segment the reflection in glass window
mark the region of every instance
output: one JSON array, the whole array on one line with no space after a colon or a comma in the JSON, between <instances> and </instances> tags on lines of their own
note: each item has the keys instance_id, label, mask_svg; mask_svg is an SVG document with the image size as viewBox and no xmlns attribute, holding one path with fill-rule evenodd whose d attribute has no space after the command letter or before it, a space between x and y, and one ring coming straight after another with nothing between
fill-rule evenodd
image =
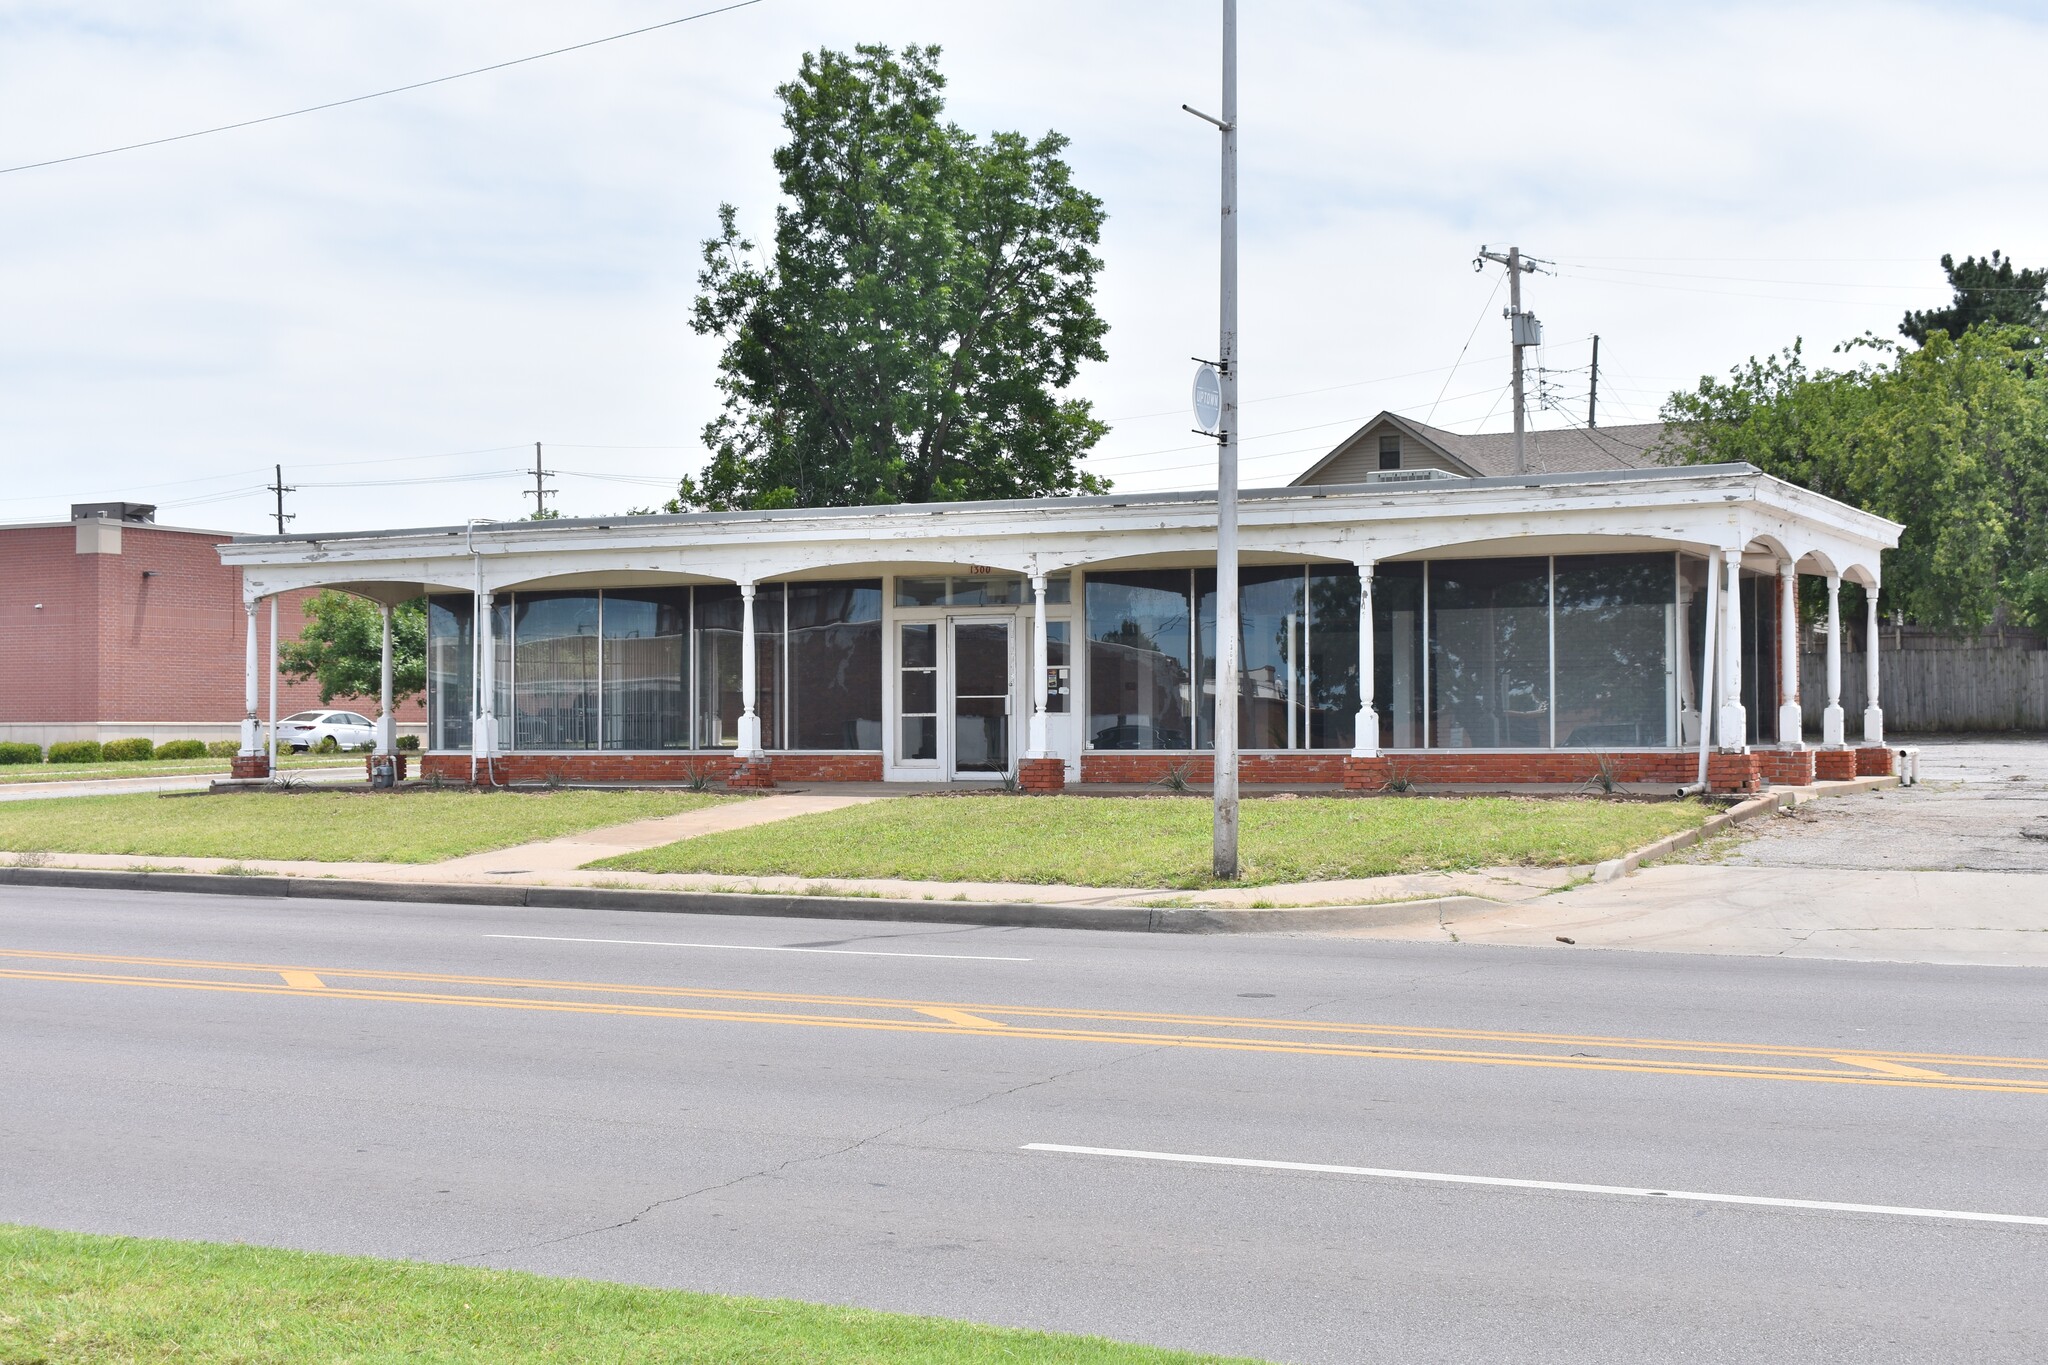
<instances>
[{"instance_id":1,"label":"reflection in glass window","mask_svg":"<svg viewBox=\"0 0 2048 1365\"><path fill-rule=\"evenodd\" d=\"M1184 570L1090 574L1086 581L1086 626L1089 642L1089 746L1098 749L1187 749L1191 742L1190 575Z\"/></svg>"},{"instance_id":2,"label":"reflection in glass window","mask_svg":"<svg viewBox=\"0 0 2048 1365\"><path fill-rule=\"evenodd\" d=\"M1240 569L1240 615L1239 748L1246 750L1287 749L1306 747L1306 657L1308 639L1304 568L1299 566L1247 566ZM1200 748L1212 748L1214 739L1217 594L1213 569L1196 571L1199 600L1199 629L1203 701L1196 744Z\"/></svg>"},{"instance_id":3,"label":"reflection in glass window","mask_svg":"<svg viewBox=\"0 0 2048 1365\"><path fill-rule=\"evenodd\" d=\"M1437 748L1549 748L1550 697L1548 612L1549 562L1547 558L1504 559L1431 562L1428 567L1429 623L1431 642L1431 746Z\"/></svg>"},{"instance_id":4,"label":"reflection in glass window","mask_svg":"<svg viewBox=\"0 0 2048 1365\"><path fill-rule=\"evenodd\" d=\"M1360 582L1354 566L1327 565L1310 567L1308 578L1308 610L1310 630L1309 672L1307 682L1307 743L1312 748L1347 750L1353 746L1359 700L1358 679Z\"/></svg>"},{"instance_id":5,"label":"reflection in glass window","mask_svg":"<svg viewBox=\"0 0 2048 1365\"><path fill-rule=\"evenodd\" d=\"M475 648L473 632L474 598L467 595L437 595L427 598L427 672L428 748L432 750L459 750L471 747Z\"/></svg>"},{"instance_id":6,"label":"reflection in glass window","mask_svg":"<svg viewBox=\"0 0 2048 1365\"><path fill-rule=\"evenodd\" d=\"M597 746L599 600L596 593L521 593L513 603L513 743L518 750L560 750L593 748Z\"/></svg>"},{"instance_id":7,"label":"reflection in glass window","mask_svg":"<svg viewBox=\"0 0 2048 1365\"><path fill-rule=\"evenodd\" d=\"M955 576L951 581L951 604L957 606L983 606L1016 605L1029 600L1030 595L1026 581L1016 577L992 575Z\"/></svg>"},{"instance_id":8,"label":"reflection in glass window","mask_svg":"<svg viewBox=\"0 0 2048 1365\"><path fill-rule=\"evenodd\" d=\"M690 589L684 588L608 590L603 596L603 747L609 749L656 750L688 747L687 660Z\"/></svg>"},{"instance_id":9,"label":"reflection in glass window","mask_svg":"<svg viewBox=\"0 0 2048 1365\"><path fill-rule=\"evenodd\" d=\"M1556 742L1559 747L1603 749L1669 745L1677 682L1672 666L1676 628L1673 555L1666 553L1628 555L1559 557L1555 560Z\"/></svg>"},{"instance_id":10,"label":"reflection in glass window","mask_svg":"<svg viewBox=\"0 0 2048 1365\"><path fill-rule=\"evenodd\" d=\"M880 580L838 582L804 582L788 584L790 747L799 749L879 751L882 731L882 594Z\"/></svg>"},{"instance_id":11,"label":"reflection in glass window","mask_svg":"<svg viewBox=\"0 0 2048 1365\"><path fill-rule=\"evenodd\" d=\"M742 682L743 600L738 586L709 586L696 588L693 632L695 636L696 744L701 749L737 748L743 704ZM761 585L754 607L757 669L757 708L763 748L780 748L778 719L782 692L781 679L782 590L778 584Z\"/></svg>"}]
</instances>

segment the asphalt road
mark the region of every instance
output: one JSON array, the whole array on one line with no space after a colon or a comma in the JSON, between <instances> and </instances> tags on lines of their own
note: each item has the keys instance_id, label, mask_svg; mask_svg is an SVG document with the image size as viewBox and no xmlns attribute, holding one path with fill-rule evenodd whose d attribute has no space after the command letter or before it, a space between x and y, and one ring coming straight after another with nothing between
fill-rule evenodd
<instances>
[{"instance_id":1,"label":"asphalt road","mask_svg":"<svg viewBox=\"0 0 2048 1365\"><path fill-rule=\"evenodd\" d=\"M858 1304L1297 1361L2038 1361L2048 1354L2048 1224L1691 1199L1686 1192L2048 1219L2048 1068L1984 1060L2048 1057L2048 993L2029 971L1307 938L1186 938L21 889L0 894L0 1219L82 1230L247 1241ZM1161 1160L1188 1155L1414 1172L1423 1178ZM1447 1182L1441 1175L1633 1188L1645 1194ZM1032 1149L1030 1143L1154 1154L1114 1156Z\"/></svg>"}]
</instances>

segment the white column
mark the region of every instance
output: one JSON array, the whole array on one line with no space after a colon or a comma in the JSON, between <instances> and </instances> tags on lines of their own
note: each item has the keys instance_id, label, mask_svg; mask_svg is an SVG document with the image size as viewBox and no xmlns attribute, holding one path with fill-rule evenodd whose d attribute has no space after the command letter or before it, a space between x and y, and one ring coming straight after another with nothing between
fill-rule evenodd
<instances>
[{"instance_id":1,"label":"white column","mask_svg":"<svg viewBox=\"0 0 2048 1365\"><path fill-rule=\"evenodd\" d=\"M741 758L753 758L762 755L760 722L757 710L757 663L755 638L755 606L757 585L753 583L739 584L743 602L742 650L741 672L743 709L739 720L738 753Z\"/></svg>"},{"instance_id":2,"label":"white column","mask_svg":"<svg viewBox=\"0 0 2048 1365\"><path fill-rule=\"evenodd\" d=\"M475 758L486 759L496 750L495 685L494 592L478 591L475 600L474 636L477 642L478 656L473 722L472 748Z\"/></svg>"},{"instance_id":3,"label":"white column","mask_svg":"<svg viewBox=\"0 0 2048 1365\"><path fill-rule=\"evenodd\" d=\"M273 594L270 598L269 627L270 631L269 650L269 726L268 755L271 778L275 780L277 776L278 748L277 728L278 710L279 613L278 596Z\"/></svg>"},{"instance_id":4,"label":"white column","mask_svg":"<svg viewBox=\"0 0 2048 1365\"><path fill-rule=\"evenodd\" d=\"M1823 744L1829 747L1842 747L1845 741L1845 715L1841 704L1842 630L1839 605L1841 581L1840 575L1832 573L1827 578L1828 611L1827 656L1827 703L1823 716Z\"/></svg>"},{"instance_id":5,"label":"white column","mask_svg":"<svg viewBox=\"0 0 2048 1365\"><path fill-rule=\"evenodd\" d=\"M1863 741L1869 745L1884 744L1883 712L1880 703L1880 655L1879 587L1873 583L1866 585L1867 619L1865 661L1866 665L1866 705L1863 724Z\"/></svg>"},{"instance_id":6,"label":"white column","mask_svg":"<svg viewBox=\"0 0 2048 1365\"><path fill-rule=\"evenodd\" d=\"M240 755L253 756L261 752L259 715L259 644L256 600L245 600L246 627L245 660L245 714L242 724Z\"/></svg>"},{"instance_id":7,"label":"white column","mask_svg":"<svg viewBox=\"0 0 2048 1365\"><path fill-rule=\"evenodd\" d=\"M1046 612L1046 582L1044 574L1034 573L1030 578L1034 604L1032 639L1032 688L1026 757L1033 759L1049 758L1055 756L1050 752L1047 720L1049 651Z\"/></svg>"},{"instance_id":8,"label":"white column","mask_svg":"<svg viewBox=\"0 0 2048 1365\"><path fill-rule=\"evenodd\" d=\"M386 756L395 752L394 687L393 646L394 612L391 605L384 603L381 607L382 637L381 642L380 704L381 708L377 730L377 752Z\"/></svg>"},{"instance_id":9,"label":"white column","mask_svg":"<svg viewBox=\"0 0 2048 1365\"><path fill-rule=\"evenodd\" d=\"M1746 708L1741 700L1742 672L1741 627L1739 593L1742 552L1738 547L1723 550L1725 589L1721 595L1721 646L1723 682L1718 716L1717 737L1719 747L1725 750L1741 751L1747 748L1747 723Z\"/></svg>"},{"instance_id":10,"label":"white column","mask_svg":"<svg viewBox=\"0 0 2048 1365\"><path fill-rule=\"evenodd\" d=\"M1367 560L1357 562L1360 584L1359 673L1359 692L1360 706L1355 721L1354 746L1351 752L1353 757L1370 758L1378 756L1379 720L1375 704L1375 655L1373 582L1375 562Z\"/></svg>"},{"instance_id":11,"label":"white column","mask_svg":"<svg viewBox=\"0 0 2048 1365\"><path fill-rule=\"evenodd\" d=\"M1795 561L1787 560L1779 565L1780 586L1780 703L1778 713L1778 738L1781 748L1803 748L1803 719L1799 696L1799 679L1797 571Z\"/></svg>"}]
</instances>

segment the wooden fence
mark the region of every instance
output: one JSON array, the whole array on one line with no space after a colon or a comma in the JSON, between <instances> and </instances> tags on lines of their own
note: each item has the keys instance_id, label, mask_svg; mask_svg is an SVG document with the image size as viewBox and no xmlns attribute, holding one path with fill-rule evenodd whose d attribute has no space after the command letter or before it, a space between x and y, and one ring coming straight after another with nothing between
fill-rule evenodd
<instances>
[{"instance_id":1,"label":"wooden fence","mask_svg":"<svg viewBox=\"0 0 2048 1365\"><path fill-rule=\"evenodd\" d=\"M2048 730L2048 650L1973 647L1947 650L1880 650L1880 687L1886 732ZM1818 735L1826 700L1826 661L1821 654L1803 654L1801 661L1801 693L1805 725L1810 735ZM1842 663L1842 699L1849 738L1858 737L1865 700L1865 665L1862 653L1845 653Z\"/></svg>"}]
</instances>

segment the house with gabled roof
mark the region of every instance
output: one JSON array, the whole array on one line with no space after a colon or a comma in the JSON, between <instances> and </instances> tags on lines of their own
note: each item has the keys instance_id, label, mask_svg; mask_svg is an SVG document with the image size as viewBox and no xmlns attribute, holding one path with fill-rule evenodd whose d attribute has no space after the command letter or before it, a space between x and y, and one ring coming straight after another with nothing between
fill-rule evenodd
<instances>
[{"instance_id":1,"label":"house with gabled roof","mask_svg":"<svg viewBox=\"0 0 2048 1365\"><path fill-rule=\"evenodd\" d=\"M1295 486L1326 486L1381 481L1394 472L1432 471L1464 477L1508 477L1518 473L1555 474L1648 468L1663 465L1667 428L1661 423L1598 428L1578 427L1525 433L1526 469L1516 469L1512 432L1461 434L1427 425L1384 410L1334 446L1332 450L1291 483Z\"/></svg>"}]
</instances>

